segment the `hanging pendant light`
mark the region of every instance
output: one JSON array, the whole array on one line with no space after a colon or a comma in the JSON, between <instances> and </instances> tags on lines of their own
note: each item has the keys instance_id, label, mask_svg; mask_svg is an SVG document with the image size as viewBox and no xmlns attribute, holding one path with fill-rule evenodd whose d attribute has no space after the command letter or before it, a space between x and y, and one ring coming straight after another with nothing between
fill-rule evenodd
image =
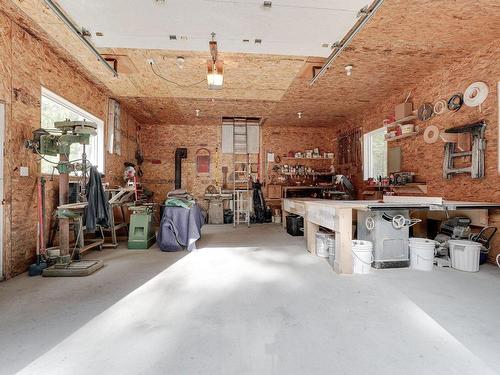
<instances>
[{"instance_id":1,"label":"hanging pendant light","mask_svg":"<svg viewBox=\"0 0 500 375\"><path fill-rule=\"evenodd\" d=\"M217 43L215 40L215 33L212 32L212 39L209 43L209 47L211 55L211 59L207 60L207 79L208 89L213 90L218 90L222 89L223 85L223 61L218 59Z\"/></svg>"}]
</instances>

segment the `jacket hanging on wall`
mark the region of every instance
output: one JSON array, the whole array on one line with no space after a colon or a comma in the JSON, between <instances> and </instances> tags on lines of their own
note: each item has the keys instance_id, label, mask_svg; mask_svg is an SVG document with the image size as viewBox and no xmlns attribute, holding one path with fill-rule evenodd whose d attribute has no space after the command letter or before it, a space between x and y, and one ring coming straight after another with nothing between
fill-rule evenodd
<instances>
[{"instance_id":1,"label":"jacket hanging on wall","mask_svg":"<svg viewBox=\"0 0 500 375\"><path fill-rule=\"evenodd\" d=\"M84 224L88 233L94 233L98 224L105 227L109 227L110 215L109 203L103 187L100 174L94 165L90 170L89 180L87 186L86 196L88 204L85 210L84 217Z\"/></svg>"}]
</instances>

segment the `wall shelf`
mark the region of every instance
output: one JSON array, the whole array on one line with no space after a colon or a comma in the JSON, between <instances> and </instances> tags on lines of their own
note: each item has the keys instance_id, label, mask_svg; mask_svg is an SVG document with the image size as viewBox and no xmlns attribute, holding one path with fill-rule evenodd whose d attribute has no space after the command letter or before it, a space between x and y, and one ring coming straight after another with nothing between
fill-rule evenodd
<instances>
[{"instance_id":1,"label":"wall shelf","mask_svg":"<svg viewBox=\"0 0 500 375\"><path fill-rule=\"evenodd\" d=\"M415 132L404 134L398 136L392 137L385 139L386 142L389 142L398 140L410 137L416 136L420 132L416 131Z\"/></svg>"},{"instance_id":2,"label":"wall shelf","mask_svg":"<svg viewBox=\"0 0 500 375\"><path fill-rule=\"evenodd\" d=\"M404 124L405 122L412 121L418 118L414 115L411 115L395 121L389 124L385 125L384 126L384 127L389 128L398 126Z\"/></svg>"}]
</instances>

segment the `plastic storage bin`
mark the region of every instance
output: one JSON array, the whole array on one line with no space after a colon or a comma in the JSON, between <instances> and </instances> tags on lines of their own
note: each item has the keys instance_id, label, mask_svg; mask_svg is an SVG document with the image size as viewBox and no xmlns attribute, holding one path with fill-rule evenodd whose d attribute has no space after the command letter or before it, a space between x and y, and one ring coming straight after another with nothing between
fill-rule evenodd
<instances>
[{"instance_id":1,"label":"plastic storage bin","mask_svg":"<svg viewBox=\"0 0 500 375\"><path fill-rule=\"evenodd\" d=\"M471 272L475 272L479 271L479 262L480 258L481 244L476 242L465 240L450 240L448 241L451 260L451 267L462 271Z\"/></svg>"},{"instance_id":2,"label":"plastic storage bin","mask_svg":"<svg viewBox=\"0 0 500 375\"><path fill-rule=\"evenodd\" d=\"M287 215L286 223L287 233L293 236L303 236L304 221L302 217L297 215L289 215L288 217Z\"/></svg>"}]
</instances>

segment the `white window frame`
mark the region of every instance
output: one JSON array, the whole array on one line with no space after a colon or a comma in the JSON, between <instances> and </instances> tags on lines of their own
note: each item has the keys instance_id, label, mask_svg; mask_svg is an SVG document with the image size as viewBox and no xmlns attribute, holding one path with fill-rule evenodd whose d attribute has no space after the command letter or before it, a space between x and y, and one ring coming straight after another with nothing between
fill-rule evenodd
<instances>
[{"instance_id":1,"label":"white window frame","mask_svg":"<svg viewBox=\"0 0 500 375\"><path fill-rule=\"evenodd\" d=\"M386 134L387 130L385 126L374 130L363 135L363 173L365 182L370 177L376 178L378 176L373 176L373 170L372 149L372 136L379 133ZM387 159L387 154L386 157Z\"/></svg>"},{"instance_id":2,"label":"white window frame","mask_svg":"<svg viewBox=\"0 0 500 375\"><path fill-rule=\"evenodd\" d=\"M69 101L46 88L42 86L41 89L41 96L53 101L62 106L93 122L97 124L97 158L98 168L99 172L104 173L105 169L104 144L104 121L95 116Z\"/></svg>"}]
</instances>

